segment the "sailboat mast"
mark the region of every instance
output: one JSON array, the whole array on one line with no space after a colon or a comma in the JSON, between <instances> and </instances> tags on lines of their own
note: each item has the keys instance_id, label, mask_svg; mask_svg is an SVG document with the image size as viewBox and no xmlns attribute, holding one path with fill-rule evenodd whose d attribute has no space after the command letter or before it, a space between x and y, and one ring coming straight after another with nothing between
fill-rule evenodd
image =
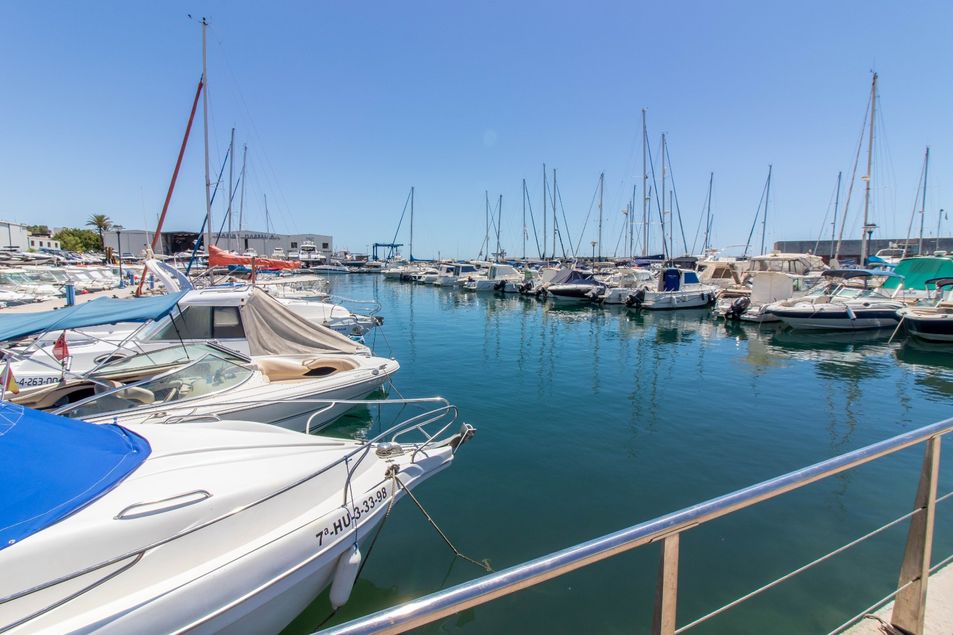
<instances>
[{"instance_id":1,"label":"sailboat mast","mask_svg":"<svg viewBox=\"0 0 953 635\"><path fill-rule=\"evenodd\" d=\"M501 253L500 237L501 227L502 201L502 195L500 193L498 203L498 215L496 229L496 261L500 263Z\"/></svg>"},{"instance_id":2,"label":"sailboat mast","mask_svg":"<svg viewBox=\"0 0 953 635\"><path fill-rule=\"evenodd\" d=\"M264 194L264 205L265 211L266 229L266 233L270 233L270 216L267 204L267 194Z\"/></svg>"},{"instance_id":3,"label":"sailboat mast","mask_svg":"<svg viewBox=\"0 0 953 635\"><path fill-rule=\"evenodd\" d=\"M839 171L838 175L833 218L832 225L830 259L834 260L834 252L835 234L837 221L837 217L839 205L839 198L841 187L842 175L842 171Z\"/></svg>"},{"instance_id":4,"label":"sailboat mast","mask_svg":"<svg viewBox=\"0 0 953 635\"><path fill-rule=\"evenodd\" d=\"M409 249L410 261L413 262L413 238L414 216L414 210L415 188L416 187L412 186L410 196L410 234Z\"/></svg>"},{"instance_id":5,"label":"sailboat mast","mask_svg":"<svg viewBox=\"0 0 953 635\"><path fill-rule=\"evenodd\" d=\"M488 261L489 241L489 216L490 212L488 194L488 190L485 190L485 236L483 245L481 247L480 256L485 256Z\"/></svg>"},{"instance_id":6,"label":"sailboat mast","mask_svg":"<svg viewBox=\"0 0 953 635\"><path fill-rule=\"evenodd\" d=\"M547 224L547 215L548 205L547 198L548 186L546 166L543 162L543 204L542 208L543 230L543 241L541 259L546 260L546 251L548 239Z\"/></svg>"},{"instance_id":7,"label":"sailboat mast","mask_svg":"<svg viewBox=\"0 0 953 635\"><path fill-rule=\"evenodd\" d=\"M526 260L526 247L527 229L525 221L526 217L526 184L525 177L522 181L522 204L523 208L522 221L522 258L525 263Z\"/></svg>"},{"instance_id":8,"label":"sailboat mast","mask_svg":"<svg viewBox=\"0 0 953 635\"><path fill-rule=\"evenodd\" d=\"M603 220L603 207L604 173L603 171L600 175L599 206L599 216L598 239L598 258L600 262L602 259L602 242Z\"/></svg>"},{"instance_id":9,"label":"sailboat mast","mask_svg":"<svg viewBox=\"0 0 953 635\"><path fill-rule=\"evenodd\" d=\"M713 173L711 171L708 191L706 217L706 228L704 240L703 253L707 252L710 247L711 212L711 201L713 185Z\"/></svg>"},{"instance_id":10,"label":"sailboat mast","mask_svg":"<svg viewBox=\"0 0 953 635\"><path fill-rule=\"evenodd\" d=\"M762 219L762 226L761 249L760 253L763 255L765 251L766 222L768 209L772 171L773 166L769 163L769 171L767 179L765 198L764 211Z\"/></svg>"},{"instance_id":11,"label":"sailboat mast","mask_svg":"<svg viewBox=\"0 0 953 635\"><path fill-rule=\"evenodd\" d=\"M874 134L875 127L874 127L876 108L876 97L877 73L873 73L871 92L871 105L868 148L867 167L867 172L864 178L866 182L865 192L864 213L862 232L860 266L865 267L868 254L869 207L871 187Z\"/></svg>"},{"instance_id":12,"label":"sailboat mast","mask_svg":"<svg viewBox=\"0 0 953 635\"><path fill-rule=\"evenodd\" d=\"M235 128L231 128L231 135L229 155L229 193L227 207L228 249L233 250L232 208L233 200L234 160L234 148Z\"/></svg>"},{"instance_id":13,"label":"sailboat mast","mask_svg":"<svg viewBox=\"0 0 953 635\"><path fill-rule=\"evenodd\" d=\"M556 170L554 167L553 174L553 192L552 197L553 219L553 256L556 257L556 243L558 230L557 217L557 183Z\"/></svg>"},{"instance_id":14,"label":"sailboat mast","mask_svg":"<svg viewBox=\"0 0 953 635\"><path fill-rule=\"evenodd\" d=\"M636 190L637 186L633 183L632 196L630 205L629 224L629 245L628 254L630 258L635 256L634 251L634 229L635 225L634 216L635 210Z\"/></svg>"},{"instance_id":15,"label":"sailboat mast","mask_svg":"<svg viewBox=\"0 0 953 635\"><path fill-rule=\"evenodd\" d=\"M925 152L923 184L922 189L921 218L918 251L918 255L922 255L923 251L924 222L925 214L926 195L929 158L929 147L927 147Z\"/></svg>"},{"instance_id":16,"label":"sailboat mast","mask_svg":"<svg viewBox=\"0 0 953 635\"><path fill-rule=\"evenodd\" d=\"M241 233L243 228L243 213L245 190L246 167L247 163L247 144L243 144L243 161L240 179L241 179L241 190L239 212L238 232Z\"/></svg>"},{"instance_id":17,"label":"sailboat mast","mask_svg":"<svg viewBox=\"0 0 953 635\"><path fill-rule=\"evenodd\" d=\"M212 236L213 232L212 225L211 190L209 156L208 102L207 56L206 35L208 21L203 17L201 21L202 27L202 63L203 69L202 74L204 87L203 96L203 112L204 146L205 180L205 190L207 221L207 235L205 241L207 252L212 243Z\"/></svg>"},{"instance_id":18,"label":"sailboat mast","mask_svg":"<svg viewBox=\"0 0 953 635\"><path fill-rule=\"evenodd\" d=\"M647 257L648 253L649 227L648 220L648 212L649 196L647 188L648 173L647 172L647 137L646 114L646 109L642 108L643 139L643 174L642 178L643 186L643 215L642 219L643 229L643 236L642 255Z\"/></svg>"},{"instance_id":19,"label":"sailboat mast","mask_svg":"<svg viewBox=\"0 0 953 635\"><path fill-rule=\"evenodd\" d=\"M669 261L672 257L671 250L671 245L665 245L665 234L666 224L665 217L666 211L665 204L666 172L666 163L665 159L666 147L666 137L664 132L661 137L661 158L660 156L662 174L661 177L661 218L662 228L663 252Z\"/></svg>"}]
</instances>

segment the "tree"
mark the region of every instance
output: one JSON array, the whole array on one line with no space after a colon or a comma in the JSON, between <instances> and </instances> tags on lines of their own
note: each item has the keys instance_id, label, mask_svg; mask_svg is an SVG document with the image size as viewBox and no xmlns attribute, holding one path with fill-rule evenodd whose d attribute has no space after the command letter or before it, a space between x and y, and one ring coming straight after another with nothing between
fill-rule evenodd
<instances>
[{"instance_id":1,"label":"tree","mask_svg":"<svg viewBox=\"0 0 953 635\"><path fill-rule=\"evenodd\" d=\"M50 231L49 227L45 225L27 225L26 227L27 231L34 235L49 235Z\"/></svg>"},{"instance_id":2,"label":"tree","mask_svg":"<svg viewBox=\"0 0 953 635\"><path fill-rule=\"evenodd\" d=\"M61 248L68 251L83 252L96 251L100 246L101 239L96 232L88 229L68 228L63 228L54 235L53 239L60 242Z\"/></svg>"},{"instance_id":3,"label":"tree","mask_svg":"<svg viewBox=\"0 0 953 635\"><path fill-rule=\"evenodd\" d=\"M85 225L94 227L98 230L99 236L100 250L105 253L105 248L103 235L104 231L108 231L112 226L112 222L106 214L92 214Z\"/></svg>"}]
</instances>

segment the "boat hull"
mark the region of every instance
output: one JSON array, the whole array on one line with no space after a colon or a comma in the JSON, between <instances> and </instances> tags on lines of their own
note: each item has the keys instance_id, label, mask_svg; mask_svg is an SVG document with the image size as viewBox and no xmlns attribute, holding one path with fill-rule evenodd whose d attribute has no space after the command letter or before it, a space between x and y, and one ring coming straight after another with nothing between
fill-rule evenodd
<instances>
[{"instance_id":1,"label":"boat hull","mask_svg":"<svg viewBox=\"0 0 953 635\"><path fill-rule=\"evenodd\" d=\"M943 314L932 316L915 316L909 313L904 316L904 323L909 333L914 336L920 339L935 342L953 342L953 314Z\"/></svg>"},{"instance_id":2,"label":"boat hull","mask_svg":"<svg viewBox=\"0 0 953 635\"><path fill-rule=\"evenodd\" d=\"M895 309L882 309L870 310L852 309L853 317L845 310L839 311L814 311L790 309L772 309L772 313L788 326L794 329L815 330L855 330L889 328L895 327L899 321Z\"/></svg>"}]
</instances>

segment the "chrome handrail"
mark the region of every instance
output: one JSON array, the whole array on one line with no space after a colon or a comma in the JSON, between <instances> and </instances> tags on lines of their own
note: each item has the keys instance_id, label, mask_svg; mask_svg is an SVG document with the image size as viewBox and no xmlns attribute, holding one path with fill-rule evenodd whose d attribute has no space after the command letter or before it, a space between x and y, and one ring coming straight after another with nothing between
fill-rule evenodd
<instances>
[{"instance_id":1,"label":"chrome handrail","mask_svg":"<svg viewBox=\"0 0 953 635\"><path fill-rule=\"evenodd\" d=\"M926 441L938 442L939 437L953 431L953 417L896 436L715 498L564 549L535 559L372 614L323 631L326 635L348 635L403 632L432 622L592 564L649 543L676 538L683 531L904 449Z\"/></svg>"}]
</instances>

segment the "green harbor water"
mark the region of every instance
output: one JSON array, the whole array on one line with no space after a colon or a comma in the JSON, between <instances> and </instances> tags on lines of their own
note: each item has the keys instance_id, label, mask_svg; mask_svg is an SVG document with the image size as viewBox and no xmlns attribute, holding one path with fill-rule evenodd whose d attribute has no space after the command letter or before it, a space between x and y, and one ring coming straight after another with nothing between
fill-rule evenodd
<instances>
[{"instance_id":1,"label":"green harbor water","mask_svg":"<svg viewBox=\"0 0 953 635\"><path fill-rule=\"evenodd\" d=\"M404 397L443 396L459 407L462 419L478 428L474 440L461 449L452 467L414 490L426 508L461 551L499 570L945 418L953 416L953 348L899 340L887 344L890 333L802 334L754 325L723 325L701 310L640 314L622 307L560 306L515 296L499 297L389 281L375 275L332 277L334 295L380 300L385 325L367 341L379 355L397 358L402 366L393 383ZM924 450L919 446L683 533L681 540L678 621L681 626L910 511ZM485 633L639 633L650 631L659 547L649 545L422 628L421 632ZM691 633L827 633L895 588L907 528L902 524L697 627ZM368 560L350 600L326 625L337 624L479 576L482 570L455 557L408 498L396 506ZM953 554L953 502L938 506L934 562ZM312 633L331 613L327 592L285 630L290 634ZM944 440L939 494L953 490L953 442ZM326 431L338 435L360 432L368 413L356 413Z\"/></svg>"}]
</instances>

